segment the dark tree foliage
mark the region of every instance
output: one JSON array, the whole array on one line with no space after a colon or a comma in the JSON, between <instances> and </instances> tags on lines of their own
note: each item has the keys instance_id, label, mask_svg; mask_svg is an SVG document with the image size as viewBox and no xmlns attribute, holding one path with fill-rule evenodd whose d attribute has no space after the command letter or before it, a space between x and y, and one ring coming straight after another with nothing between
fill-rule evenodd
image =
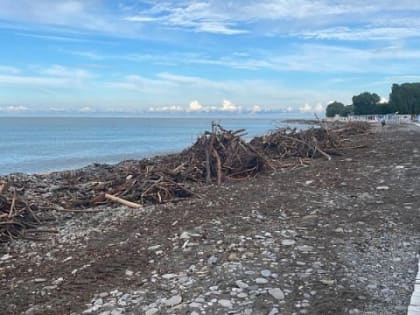
<instances>
[{"instance_id":1,"label":"dark tree foliage","mask_svg":"<svg viewBox=\"0 0 420 315\"><path fill-rule=\"evenodd\" d=\"M354 108L353 105L347 105L345 106L344 107L342 111L341 110L340 116L345 117L346 117L353 113L354 112Z\"/></svg>"},{"instance_id":2,"label":"dark tree foliage","mask_svg":"<svg viewBox=\"0 0 420 315\"><path fill-rule=\"evenodd\" d=\"M380 100L380 97L375 93L364 92L352 98L354 109L354 114L359 115L365 115L376 114L377 112L377 106Z\"/></svg>"},{"instance_id":3,"label":"dark tree foliage","mask_svg":"<svg viewBox=\"0 0 420 315\"><path fill-rule=\"evenodd\" d=\"M378 114L382 114L382 115L386 114L395 113L396 111L395 107L390 103L381 103L376 106L376 113Z\"/></svg>"},{"instance_id":4,"label":"dark tree foliage","mask_svg":"<svg viewBox=\"0 0 420 315\"><path fill-rule=\"evenodd\" d=\"M390 103L393 107L395 111L397 111L401 114L405 114L416 115L420 114L420 83L405 83L400 85L398 84L393 84L392 89L390 96Z\"/></svg>"},{"instance_id":5,"label":"dark tree foliage","mask_svg":"<svg viewBox=\"0 0 420 315\"><path fill-rule=\"evenodd\" d=\"M345 106L342 103L335 101L334 102L328 105L326 109L326 116L329 117L334 117L337 115L341 115L342 111L343 111Z\"/></svg>"}]
</instances>

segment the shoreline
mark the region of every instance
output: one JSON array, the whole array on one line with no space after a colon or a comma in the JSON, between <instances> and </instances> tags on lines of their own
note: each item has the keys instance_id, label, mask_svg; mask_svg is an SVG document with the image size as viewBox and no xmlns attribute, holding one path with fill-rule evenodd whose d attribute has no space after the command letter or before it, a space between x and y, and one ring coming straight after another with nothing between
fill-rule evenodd
<instances>
[{"instance_id":1,"label":"shoreline","mask_svg":"<svg viewBox=\"0 0 420 315\"><path fill-rule=\"evenodd\" d=\"M75 314L84 312L94 314L116 310L130 314L136 310L146 313L179 314L197 311L208 313L222 314L229 310L256 313L278 312L284 314L305 311L311 314L356 314L364 312L379 314L402 314L406 312L414 284L420 240L419 199L415 195L418 190L420 173L416 164L419 129L407 125L375 130L367 136L362 134L346 137L344 155L333 157L331 161L321 158L313 160L310 166L286 170L280 168L239 182L226 182L220 186L212 185L197 186L195 192L201 196L138 210L103 205L96 207L97 213L71 213L49 212L59 220L46 225L43 229L59 228L46 242L31 243L21 240L8 245L8 251L0 254L0 270L5 271L0 292L6 302L0 308L4 314L22 313L31 308L43 314L59 314L67 308ZM42 262L35 268L32 262L38 260Z\"/></svg>"}]
</instances>

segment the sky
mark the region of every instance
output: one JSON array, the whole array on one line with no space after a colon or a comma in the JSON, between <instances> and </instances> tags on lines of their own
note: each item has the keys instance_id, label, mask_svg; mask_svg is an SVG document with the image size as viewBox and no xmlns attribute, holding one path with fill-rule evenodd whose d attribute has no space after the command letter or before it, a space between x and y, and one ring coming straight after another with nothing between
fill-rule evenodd
<instances>
[{"instance_id":1,"label":"sky","mask_svg":"<svg viewBox=\"0 0 420 315\"><path fill-rule=\"evenodd\" d=\"M260 111L281 110L311 112L322 111L328 103L336 100L350 105L352 96L366 91L375 92L387 100L393 83L420 82L420 1L406 0L258 0L169 1L135 0L0 0L0 112L17 113L35 111L95 113L93 112L153 112Z\"/></svg>"}]
</instances>

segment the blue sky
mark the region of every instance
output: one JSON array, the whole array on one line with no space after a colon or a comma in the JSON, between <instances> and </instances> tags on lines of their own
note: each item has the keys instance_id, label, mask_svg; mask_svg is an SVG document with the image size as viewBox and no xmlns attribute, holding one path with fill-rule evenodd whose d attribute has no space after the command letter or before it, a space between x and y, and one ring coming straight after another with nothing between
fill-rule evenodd
<instances>
[{"instance_id":1,"label":"blue sky","mask_svg":"<svg viewBox=\"0 0 420 315\"><path fill-rule=\"evenodd\" d=\"M189 0L174 1L36 0L0 0L0 112L55 111L93 112L98 111L206 111L219 110L234 112L239 110L284 109L302 111L321 111L328 102L335 100L350 103L353 95L366 91L377 92L383 99L388 97L392 83L420 81L420 1L404 0L397 1L385 0L360 1L324 0L197 1Z\"/></svg>"}]
</instances>

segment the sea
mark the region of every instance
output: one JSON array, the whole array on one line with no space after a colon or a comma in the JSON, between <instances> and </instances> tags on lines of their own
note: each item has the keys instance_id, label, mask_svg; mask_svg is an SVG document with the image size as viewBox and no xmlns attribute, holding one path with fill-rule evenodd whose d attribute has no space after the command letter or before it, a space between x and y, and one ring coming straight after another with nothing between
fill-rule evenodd
<instances>
[{"instance_id":1,"label":"sea","mask_svg":"<svg viewBox=\"0 0 420 315\"><path fill-rule=\"evenodd\" d=\"M244 128L247 132L247 141L255 136L262 135L277 128L289 126L304 129L304 125L297 123L285 123L284 119L296 119L313 118L313 116L297 113L277 113L250 117L228 117L224 118L206 117L80 117L0 117L0 175L5 175L13 173L43 173L80 168L95 163L106 163L111 164L130 159L140 159L157 155L178 152L193 144L197 138L207 130L211 130L211 122L217 120L225 129L234 130Z\"/></svg>"}]
</instances>

